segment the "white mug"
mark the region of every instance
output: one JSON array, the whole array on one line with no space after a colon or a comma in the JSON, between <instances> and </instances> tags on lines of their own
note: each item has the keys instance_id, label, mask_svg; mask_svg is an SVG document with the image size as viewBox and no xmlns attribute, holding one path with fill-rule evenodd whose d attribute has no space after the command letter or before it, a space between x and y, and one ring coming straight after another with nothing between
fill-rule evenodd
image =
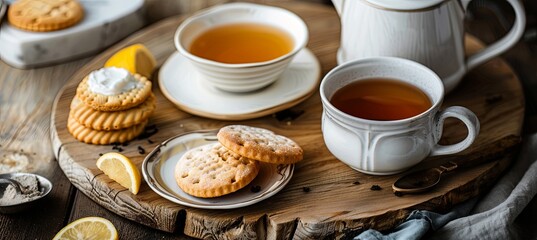
<instances>
[{"instance_id":1,"label":"white mug","mask_svg":"<svg viewBox=\"0 0 537 240\"><path fill-rule=\"evenodd\" d=\"M385 56L390 56L410 59L429 67L439 75L443 81L447 92L455 88L466 72L507 50L517 42L524 32L525 22L525 15L524 10L519 0L507 0L513 8L516 15L515 23L510 32L501 39L476 54L466 57L464 45L464 27L463 20L470 0L332 0L340 16L341 22L341 45L337 54L339 64L349 61L368 57Z\"/></svg>"},{"instance_id":2,"label":"white mug","mask_svg":"<svg viewBox=\"0 0 537 240\"><path fill-rule=\"evenodd\" d=\"M479 132L480 126L478 119L473 112L463 107L455 106L440 110L444 96L444 86L438 75L428 68L416 62L406 59L391 57L377 57L352 61L341 65L330 71L321 82L320 89L321 100L323 105L322 122L322 132L325 143L331 153L337 158L354 169L368 174L381 175L394 174L405 170L419 163L428 156L451 154L459 152L467 148L473 143ZM371 78L386 78L404 82L415 86L428 96L431 101L432 106L421 114L408 118L400 120L381 121L364 119L350 115L336 108L330 101L336 91L349 84ZM451 117L456 118L465 124L468 130L467 138L458 143L450 145L438 145L442 133L444 120Z\"/></svg>"}]
</instances>

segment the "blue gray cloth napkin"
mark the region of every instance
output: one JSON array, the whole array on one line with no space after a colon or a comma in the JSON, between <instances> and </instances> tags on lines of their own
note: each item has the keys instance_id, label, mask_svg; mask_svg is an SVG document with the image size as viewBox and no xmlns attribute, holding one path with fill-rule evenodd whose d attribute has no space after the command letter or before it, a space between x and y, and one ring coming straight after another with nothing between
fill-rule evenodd
<instances>
[{"instance_id":1,"label":"blue gray cloth napkin","mask_svg":"<svg viewBox=\"0 0 537 240\"><path fill-rule=\"evenodd\" d=\"M396 240L400 239L411 240L417 240L423 238L430 230L435 231L442 227L450 221L454 219L468 215L477 202L477 197L456 206L453 210L445 214L439 214L434 212L423 210L414 210L405 221L391 232L385 235L380 232L373 229L366 230L361 234L354 238L354 240Z\"/></svg>"},{"instance_id":2,"label":"blue gray cloth napkin","mask_svg":"<svg viewBox=\"0 0 537 240\"><path fill-rule=\"evenodd\" d=\"M372 229L366 230L354 238L362 240L377 240L420 239L424 238L441 239L537 239L537 221L532 224L514 220L524 211L534 211L529 213L537 218L536 209L531 207L525 209L537 193L537 133L524 139L522 150L513 165L491 190L487 195L480 199L475 198L458 205L450 212L443 214L417 210L412 212L406 221L388 233L381 233Z\"/></svg>"}]
</instances>

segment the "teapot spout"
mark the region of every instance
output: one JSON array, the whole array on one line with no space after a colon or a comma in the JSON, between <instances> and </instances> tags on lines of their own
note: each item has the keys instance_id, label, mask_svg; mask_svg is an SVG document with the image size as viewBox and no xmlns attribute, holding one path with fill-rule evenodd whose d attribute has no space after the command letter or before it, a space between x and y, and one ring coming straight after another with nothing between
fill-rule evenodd
<instances>
[{"instance_id":1,"label":"teapot spout","mask_svg":"<svg viewBox=\"0 0 537 240\"><path fill-rule=\"evenodd\" d=\"M345 0L332 0L332 2L336 10L340 16L341 16L343 8L343 7Z\"/></svg>"}]
</instances>

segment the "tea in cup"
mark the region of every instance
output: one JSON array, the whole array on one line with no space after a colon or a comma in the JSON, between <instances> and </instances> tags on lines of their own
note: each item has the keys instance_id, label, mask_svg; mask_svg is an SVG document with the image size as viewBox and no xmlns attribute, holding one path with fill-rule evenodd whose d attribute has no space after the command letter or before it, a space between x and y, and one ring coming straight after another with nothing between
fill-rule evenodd
<instances>
[{"instance_id":1,"label":"tea in cup","mask_svg":"<svg viewBox=\"0 0 537 240\"><path fill-rule=\"evenodd\" d=\"M308 40L308 30L305 23L295 14L285 9L274 7L248 3L229 3L210 8L187 19L179 26L174 39L176 47L181 54L186 57L196 70L201 74L201 78L207 83L221 90L232 92L247 92L257 90L267 86L277 80L297 53L304 48Z\"/></svg>"},{"instance_id":2,"label":"tea in cup","mask_svg":"<svg viewBox=\"0 0 537 240\"><path fill-rule=\"evenodd\" d=\"M441 110L441 106L444 96L444 86L441 79L430 69L414 61L392 57L377 57L352 61L341 65L330 71L321 82L320 91L323 106L322 123L322 132L325 143L331 153L337 158L354 169L368 174L383 175L394 174L405 170L419 163L428 156L451 154L459 152L470 146L478 135L480 126L478 119L473 112L464 107L454 106ZM448 146L438 144L442 134L444 120L451 117L456 118L465 124L469 134L461 142Z\"/></svg>"}]
</instances>

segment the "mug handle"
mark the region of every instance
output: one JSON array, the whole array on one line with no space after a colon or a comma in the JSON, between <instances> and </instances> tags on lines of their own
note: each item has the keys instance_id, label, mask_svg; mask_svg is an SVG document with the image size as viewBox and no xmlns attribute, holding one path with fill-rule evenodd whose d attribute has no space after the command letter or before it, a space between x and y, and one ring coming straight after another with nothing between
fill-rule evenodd
<instances>
[{"instance_id":1,"label":"mug handle","mask_svg":"<svg viewBox=\"0 0 537 240\"><path fill-rule=\"evenodd\" d=\"M481 64L498 55L502 53L513 46L520 38L523 34L526 22L526 18L523 6L518 0L506 0L510 4L514 10L516 17L514 24L508 34L479 52L469 57L466 62L467 71L468 71ZM471 0L467 0L463 2L465 11L466 11L468 5Z\"/></svg>"},{"instance_id":2,"label":"mug handle","mask_svg":"<svg viewBox=\"0 0 537 240\"><path fill-rule=\"evenodd\" d=\"M474 113L466 108L458 106L452 106L436 114L433 129L433 137L435 144L432 149L430 155L431 156L443 155L456 153L464 150L472 144L476 138L479 132L480 128L480 124L478 119ZM450 117L457 118L465 124L468 130L468 134L466 138L460 142L455 144L449 145L439 145L438 142L442 135L444 120Z\"/></svg>"}]
</instances>

